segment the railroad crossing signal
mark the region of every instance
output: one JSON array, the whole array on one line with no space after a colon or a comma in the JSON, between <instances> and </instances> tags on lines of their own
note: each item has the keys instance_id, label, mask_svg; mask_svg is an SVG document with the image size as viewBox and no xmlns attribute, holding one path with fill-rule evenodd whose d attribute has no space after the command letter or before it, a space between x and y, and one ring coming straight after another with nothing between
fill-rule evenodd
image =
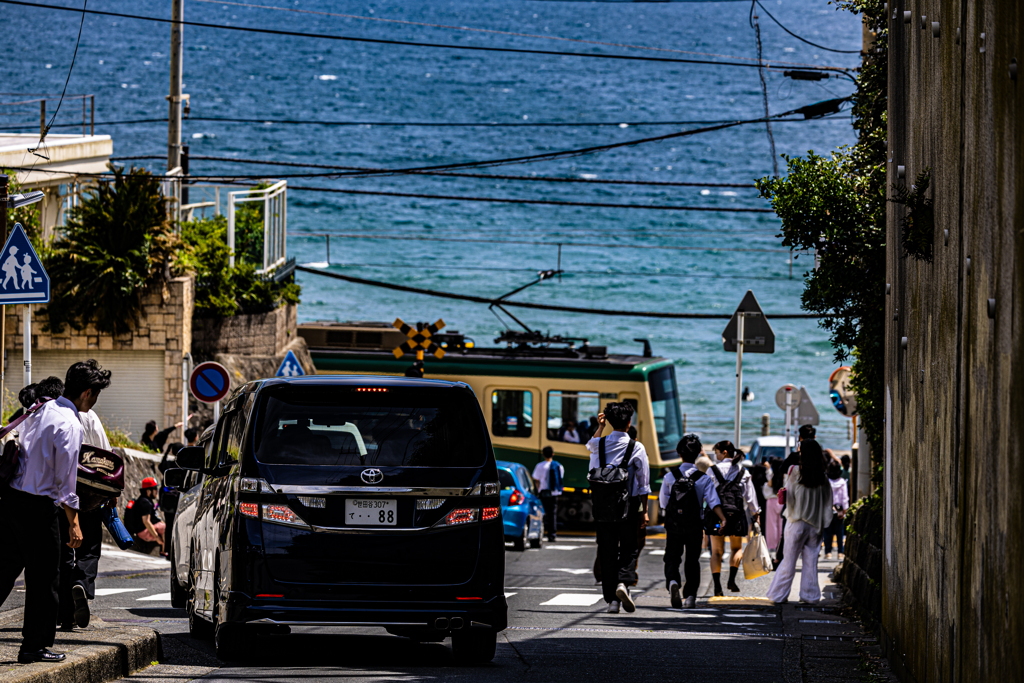
<instances>
[{"instance_id":1,"label":"railroad crossing signal","mask_svg":"<svg viewBox=\"0 0 1024 683\"><path fill-rule=\"evenodd\" d=\"M445 351L433 341L432 337L440 330L445 327L444 321L440 319L432 325L418 324L414 328L397 317L393 325L409 338L393 350L395 357L400 359L407 353L415 352L418 361L423 361L424 350L439 359L444 357Z\"/></svg>"}]
</instances>

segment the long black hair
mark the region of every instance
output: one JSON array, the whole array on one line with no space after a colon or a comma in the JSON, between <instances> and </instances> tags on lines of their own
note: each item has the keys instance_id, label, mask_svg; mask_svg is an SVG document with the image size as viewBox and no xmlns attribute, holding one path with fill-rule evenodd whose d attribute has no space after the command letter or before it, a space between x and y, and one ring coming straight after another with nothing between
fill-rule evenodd
<instances>
[{"instance_id":1,"label":"long black hair","mask_svg":"<svg viewBox=\"0 0 1024 683\"><path fill-rule=\"evenodd\" d=\"M815 488L829 484L826 474L823 450L816 440L811 439L800 442L800 483L807 488Z\"/></svg>"},{"instance_id":2,"label":"long black hair","mask_svg":"<svg viewBox=\"0 0 1024 683\"><path fill-rule=\"evenodd\" d=\"M769 460L772 472L771 484L773 492L777 494L781 488L785 487L785 473L786 475L783 459L778 457L771 457Z\"/></svg>"}]
</instances>

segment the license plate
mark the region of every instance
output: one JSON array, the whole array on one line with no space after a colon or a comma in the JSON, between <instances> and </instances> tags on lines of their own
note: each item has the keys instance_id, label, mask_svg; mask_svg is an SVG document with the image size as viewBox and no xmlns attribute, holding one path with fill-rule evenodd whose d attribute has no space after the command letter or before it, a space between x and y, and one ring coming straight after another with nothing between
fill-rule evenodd
<instances>
[{"instance_id":1,"label":"license plate","mask_svg":"<svg viewBox=\"0 0 1024 683\"><path fill-rule=\"evenodd\" d=\"M395 500L381 499L345 499L345 525L395 526L397 522L397 505Z\"/></svg>"}]
</instances>

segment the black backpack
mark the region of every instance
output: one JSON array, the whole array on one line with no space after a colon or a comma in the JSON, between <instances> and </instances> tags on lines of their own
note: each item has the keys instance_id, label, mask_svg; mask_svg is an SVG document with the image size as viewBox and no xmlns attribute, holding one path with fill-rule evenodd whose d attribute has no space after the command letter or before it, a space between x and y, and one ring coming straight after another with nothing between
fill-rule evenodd
<instances>
[{"instance_id":1,"label":"black backpack","mask_svg":"<svg viewBox=\"0 0 1024 683\"><path fill-rule=\"evenodd\" d=\"M670 490L668 503L666 508L664 525L670 529L677 530L701 528L701 503L696 487L696 482L704 475L697 468L688 476L683 476L678 466L669 469L676 478Z\"/></svg>"},{"instance_id":2,"label":"black backpack","mask_svg":"<svg viewBox=\"0 0 1024 683\"><path fill-rule=\"evenodd\" d=\"M588 477L590 483L593 513L596 522L620 522L628 519L630 494L629 463L635 447L635 440L630 440L619 466L606 464L605 443L606 436L599 439L599 467L590 470Z\"/></svg>"},{"instance_id":3,"label":"black backpack","mask_svg":"<svg viewBox=\"0 0 1024 683\"><path fill-rule=\"evenodd\" d=\"M713 465L710 469L712 470L718 483L716 488L723 512L728 519L738 514L742 515L746 506L743 495L743 472L738 473L732 480L725 480L717 465ZM739 467L738 462L733 467Z\"/></svg>"}]
</instances>

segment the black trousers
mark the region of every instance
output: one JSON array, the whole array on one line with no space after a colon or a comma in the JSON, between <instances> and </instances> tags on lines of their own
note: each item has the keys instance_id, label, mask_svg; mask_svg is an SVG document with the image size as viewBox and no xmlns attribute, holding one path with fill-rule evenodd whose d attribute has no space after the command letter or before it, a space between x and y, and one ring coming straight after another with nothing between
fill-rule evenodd
<instances>
[{"instance_id":1,"label":"black trousers","mask_svg":"<svg viewBox=\"0 0 1024 683\"><path fill-rule=\"evenodd\" d=\"M643 516L639 511L639 500L630 499L630 513L627 520L621 522L596 524L598 553L600 558L603 595L606 603L617 599L615 593L618 583L629 585L633 583L640 550L637 540L638 516Z\"/></svg>"},{"instance_id":2,"label":"black trousers","mask_svg":"<svg viewBox=\"0 0 1024 683\"><path fill-rule=\"evenodd\" d=\"M550 537L556 534L557 524L557 508L558 496L547 495L540 498L544 508L544 533Z\"/></svg>"},{"instance_id":3,"label":"black trousers","mask_svg":"<svg viewBox=\"0 0 1024 683\"><path fill-rule=\"evenodd\" d=\"M55 505L52 499L5 488L0 495L0 549L0 605L9 596L19 575L24 569L26 590L21 652L35 652L54 645L58 610L58 592L60 549L59 517L64 515L63 510Z\"/></svg>"},{"instance_id":4,"label":"black trousers","mask_svg":"<svg viewBox=\"0 0 1024 683\"><path fill-rule=\"evenodd\" d=\"M703 529L691 530L667 531L666 545L664 558L666 583L676 582L682 585L682 593L684 598L697 595L700 584L700 556L702 551ZM686 579L684 583L680 575L680 566L682 562Z\"/></svg>"},{"instance_id":5,"label":"black trousers","mask_svg":"<svg viewBox=\"0 0 1024 683\"><path fill-rule=\"evenodd\" d=\"M100 509L79 513L79 522L83 536L82 546L74 550L66 545L70 539L69 524L65 515L59 515L61 539L58 623L73 624L74 604L71 590L74 585L80 585L85 589L87 598L95 599L95 583L97 575L102 543L102 514Z\"/></svg>"}]
</instances>

